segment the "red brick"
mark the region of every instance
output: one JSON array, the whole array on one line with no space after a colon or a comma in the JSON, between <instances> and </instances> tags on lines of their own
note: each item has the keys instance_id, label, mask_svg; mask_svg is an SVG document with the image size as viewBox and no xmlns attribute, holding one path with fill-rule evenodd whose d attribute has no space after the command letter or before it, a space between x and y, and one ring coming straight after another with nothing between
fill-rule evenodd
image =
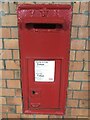
<instances>
[{"instance_id":1,"label":"red brick","mask_svg":"<svg viewBox=\"0 0 90 120\"><path fill-rule=\"evenodd\" d=\"M75 2L77 3L74 3L73 9L73 13L78 13L79 11L80 2Z\"/></svg>"},{"instance_id":2,"label":"red brick","mask_svg":"<svg viewBox=\"0 0 90 120\"><path fill-rule=\"evenodd\" d=\"M8 2L5 2L1 4L2 6L2 11L6 13L10 12L9 11ZM0 5L0 7L1 7L1 6Z\"/></svg>"},{"instance_id":3,"label":"red brick","mask_svg":"<svg viewBox=\"0 0 90 120\"><path fill-rule=\"evenodd\" d=\"M70 51L70 60L75 60L75 51Z\"/></svg>"},{"instance_id":4,"label":"red brick","mask_svg":"<svg viewBox=\"0 0 90 120\"><path fill-rule=\"evenodd\" d=\"M1 59L12 59L12 54L11 50L0 50L0 55L1 53L0 58Z\"/></svg>"},{"instance_id":5,"label":"red brick","mask_svg":"<svg viewBox=\"0 0 90 120\"><path fill-rule=\"evenodd\" d=\"M77 51L76 54L76 60L80 60L81 61L86 60L84 61L88 60L88 57L89 51Z\"/></svg>"},{"instance_id":6,"label":"red brick","mask_svg":"<svg viewBox=\"0 0 90 120\"><path fill-rule=\"evenodd\" d=\"M10 114L9 112L8 117L9 118L15 118L13 119L17 118L20 118L20 114Z\"/></svg>"},{"instance_id":7,"label":"red brick","mask_svg":"<svg viewBox=\"0 0 90 120\"><path fill-rule=\"evenodd\" d=\"M78 37L81 38L88 38L88 28L81 27L83 28L79 28Z\"/></svg>"},{"instance_id":8,"label":"red brick","mask_svg":"<svg viewBox=\"0 0 90 120\"><path fill-rule=\"evenodd\" d=\"M79 117L72 115L74 116L69 116L65 114L64 117L64 119L69 120L73 118L74 119Z\"/></svg>"},{"instance_id":9,"label":"red brick","mask_svg":"<svg viewBox=\"0 0 90 120\"><path fill-rule=\"evenodd\" d=\"M81 118L83 119L81 120L86 120L84 119L90 120L90 118L87 116L80 116L76 117L80 119Z\"/></svg>"},{"instance_id":10,"label":"red brick","mask_svg":"<svg viewBox=\"0 0 90 120\"><path fill-rule=\"evenodd\" d=\"M20 67L18 63L16 62L18 61L8 60L6 62L6 69L20 69Z\"/></svg>"},{"instance_id":11,"label":"red brick","mask_svg":"<svg viewBox=\"0 0 90 120\"><path fill-rule=\"evenodd\" d=\"M67 98L72 98L73 92L74 91L68 91L67 94Z\"/></svg>"},{"instance_id":12,"label":"red brick","mask_svg":"<svg viewBox=\"0 0 90 120\"><path fill-rule=\"evenodd\" d=\"M67 100L67 106L70 107L77 107L78 105L78 100Z\"/></svg>"},{"instance_id":13,"label":"red brick","mask_svg":"<svg viewBox=\"0 0 90 120\"><path fill-rule=\"evenodd\" d=\"M2 41L2 40L0 40L0 49L3 47L2 44L3 46Z\"/></svg>"},{"instance_id":14,"label":"red brick","mask_svg":"<svg viewBox=\"0 0 90 120\"><path fill-rule=\"evenodd\" d=\"M88 72L75 72L74 75L74 80L84 80L82 81L87 80L88 80Z\"/></svg>"},{"instance_id":15,"label":"red brick","mask_svg":"<svg viewBox=\"0 0 90 120\"><path fill-rule=\"evenodd\" d=\"M72 115L81 116L88 116L88 109L74 109L73 107L72 111L71 115L72 113ZM83 117L81 117L81 118L82 118Z\"/></svg>"},{"instance_id":16,"label":"red brick","mask_svg":"<svg viewBox=\"0 0 90 120\"><path fill-rule=\"evenodd\" d=\"M20 88L20 80L7 80L7 87L10 88Z\"/></svg>"},{"instance_id":17,"label":"red brick","mask_svg":"<svg viewBox=\"0 0 90 120\"><path fill-rule=\"evenodd\" d=\"M49 118L50 120L62 118L62 116L58 115L49 115Z\"/></svg>"},{"instance_id":18,"label":"red brick","mask_svg":"<svg viewBox=\"0 0 90 120\"><path fill-rule=\"evenodd\" d=\"M0 60L0 69L4 69L4 64L2 60Z\"/></svg>"},{"instance_id":19,"label":"red brick","mask_svg":"<svg viewBox=\"0 0 90 120\"><path fill-rule=\"evenodd\" d=\"M16 96L21 96L21 89L17 89L15 90Z\"/></svg>"},{"instance_id":20,"label":"red brick","mask_svg":"<svg viewBox=\"0 0 90 120\"><path fill-rule=\"evenodd\" d=\"M90 82L82 82L82 88L80 89L85 90L90 90Z\"/></svg>"},{"instance_id":21,"label":"red brick","mask_svg":"<svg viewBox=\"0 0 90 120\"><path fill-rule=\"evenodd\" d=\"M22 106L16 106L16 113L22 113Z\"/></svg>"},{"instance_id":22,"label":"red brick","mask_svg":"<svg viewBox=\"0 0 90 120\"><path fill-rule=\"evenodd\" d=\"M73 16L73 23L71 23L75 26L86 26L88 22L88 16L81 14L76 14L74 15Z\"/></svg>"},{"instance_id":23,"label":"red brick","mask_svg":"<svg viewBox=\"0 0 90 120\"><path fill-rule=\"evenodd\" d=\"M18 38L18 29L16 28L11 28L11 38Z\"/></svg>"},{"instance_id":24,"label":"red brick","mask_svg":"<svg viewBox=\"0 0 90 120\"><path fill-rule=\"evenodd\" d=\"M78 71L76 70L81 71L83 68L83 62L70 62L69 70L72 71Z\"/></svg>"},{"instance_id":25,"label":"red brick","mask_svg":"<svg viewBox=\"0 0 90 120\"><path fill-rule=\"evenodd\" d=\"M2 26L17 26L17 16L15 15L4 15L6 16L2 16Z\"/></svg>"},{"instance_id":26,"label":"red brick","mask_svg":"<svg viewBox=\"0 0 90 120\"><path fill-rule=\"evenodd\" d=\"M5 38L4 43L4 48L9 49L18 49L18 44L19 44L17 39L14 39L10 40L12 39L6 40Z\"/></svg>"},{"instance_id":27,"label":"red brick","mask_svg":"<svg viewBox=\"0 0 90 120\"><path fill-rule=\"evenodd\" d=\"M0 104L6 104L6 98L4 97L0 97Z\"/></svg>"},{"instance_id":28,"label":"red brick","mask_svg":"<svg viewBox=\"0 0 90 120\"><path fill-rule=\"evenodd\" d=\"M13 50L13 58L15 59L19 59L20 58L19 55L19 50Z\"/></svg>"},{"instance_id":29,"label":"red brick","mask_svg":"<svg viewBox=\"0 0 90 120\"><path fill-rule=\"evenodd\" d=\"M71 108L67 108L65 112L65 115L70 117L71 115Z\"/></svg>"},{"instance_id":30,"label":"red brick","mask_svg":"<svg viewBox=\"0 0 90 120\"><path fill-rule=\"evenodd\" d=\"M88 108L90 104L89 105L90 101L86 100L80 100L79 107L84 108Z\"/></svg>"},{"instance_id":31,"label":"red brick","mask_svg":"<svg viewBox=\"0 0 90 120\"><path fill-rule=\"evenodd\" d=\"M74 50L85 50L85 40L72 40L71 43L71 49Z\"/></svg>"},{"instance_id":32,"label":"red brick","mask_svg":"<svg viewBox=\"0 0 90 120\"><path fill-rule=\"evenodd\" d=\"M86 45L86 50L90 50L90 41L88 39Z\"/></svg>"},{"instance_id":33,"label":"red brick","mask_svg":"<svg viewBox=\"0 0 90 120\"><path fill-rule=\"evenodd\" d=\"M7 89L3 88L2 91L2 96L15 96L15 90L13 89Z\"/></svg>"},{"instance_id":34,"label":"red brick","mask_svg":"<svg viewBox=\"0 0 90 120\"><path fill-rule=\"evenodd\" d=\"M72 27L71 36L73 38L77 38L77 28L76 27Z\"/></svg>"},{"instance_id":35,"label":"red brick","mask_svg":"<svg viewBox=\"0 0 90 120\"><path fill-rule=\"evenodd\" d=\"M24 119L28 118L34 118L33 114L29 115L30 114L21 114L21 118L26 118ZM34 119L30 119L32 120Z\"/></svg>"},{"instance_id":36,"label":"red brick","mask_svg":"<svg viewBox=\"0 0 90 120\"><path fill-rule=\"evenodd\" d=\"M88 21L88 26L90 26L90 14L88 17L89 20Z\"/></svg>"},{"instance_id":37,"label":"red brick","mask_svg":"<svg viewBox=\"0 0 90 120\"><path fill-rule=\"evenodd\" d=\"M2 113L15 113L15 106L5 105L3 105L2 108Z\"/></svg>"},{"instance_id":38,"label":"red brick","mask_svg":"<svg viewBox=\"0 0 90 120\"><path fill-rule=\"evenodd\" d=\"M0 105L0 114L2 111L2 105Z\"/></svg>"},{"instance_id":39,"label":"red brick","mask_svg":"<svg viewBox=\"0 0 90 120\"><path fill-rule=\"evenodd\" d=\"M90 3L86 2L81 2L80 9L80 13L85 13L83 12L88 11L88 4Z\"/></svg>"},{"instance_id":40,"label":"red brick","mask_svg":"<svg viewBox=\"0 0 90 120\"><path fill-rule=\"evenodd\" d=\"M74 78L74 72L69 72L69 80L73 80Z\"/></svg>"},{"instance_id":41,"label":"red brick","mask_svg":"<svg viewBox=\"0 0 90 120\"><path fill-rule=\"evenodd\" d=\"M10 13L15 14L16 14L17 9L15 8L17 8L17 4L13 2L11 2L10 4L9 2Z\"/></svg>"},{"instance_id":42,"label":"red brick","mask_svg":"<svg viewBox=\"0 0 90 120\"><path fill-rule=\"evenodd\" d=\"M80 90L81 82L69 82L69 89L72 90Z\"/></svg>"},{"instance_id":43,"label":"red brick","mask_svg":"<svg viewBox=\"0 0 90 120\"><path fill-rule=\"evenodd\" d=\"M7 104L14 105L21 105L22 103L22 101L20 97L14 97L16 98L12 97L14 98L7 98Z\"/></svg>"},{"instance_id":44,"label":"red brick","mask_svg":"<svg viewBox=\"0 0 90 120\"><path fill-rule=\"evenodd\" d=\"M10 28L0 28L0 38L10 38Z\"/></svg>"},{"instance_id":45,"label":"red brick","mask_svg":"<svg viewBox=\"0 0 90 120\"><path fill-rule=\"evenodd\" d=\"M6 80L0 80L0 87L2 88L6 87Z\"/></svg>"},{"instance_id":46,"label":"red brick","mask_svg":"<svg viewBox=\"0 0 90 120\"><path fill-rule=\"evenodd\" d=\"M0 96L2 96L2 88L0 88Z\"/></svg>"},{"instance_id":47,"label":"red brick","mask_svg":"<svg viewBox=\"0 0 90 120\"><path fill-rule=\"evenodd\" d=\"M84 61L82 60L84 60L85 52L83 51L77 51L76 54L76 60Z\"/></svg>"},{"instance_id":48,"label":"red brick","mask_svg":"<svg viewBox=\"0 0 90 120\"><path fill-rule=\"evenodd\" d=\"M88 92L86 91L74 91L73 98L82 99L88 99Z\"/></svg>"},{"instance_id":49,"label":"red brick","mask_svg":"<svg viewBox=\"0 0 90 120\"><path fill-rule=\"evenodd\" d=\"M6 113L2 113L2 118L7 118L7 114Z\"/></svg>"},{"instance_id":50,"label":"red brick","mask_svg":"<svg viewBox=\"0 0 90 120\"><path fill-rule=\"evenodd\" d=\"M0 76L0 79L14 79L14 75L13 71L9 70L2 70L2 73L0 70L0 74L3 76Z\"/></svg>"},{"instance_id":51,"label":"red brick","mask_svg":"<svg viewBox=\"0 0 90 120\"><path fill-rule=\"evenodd\" d=\"M14 72L15 76L15 79L20 79L20 71L16 71Z\"/></svg>"},{"instance_id":52,"label":"red brick","mask_svg":"<svg viewBox=\"0 0 90 120\"><path fill-rule=\"evenodd\" d=\"M84 65L84 71L88 71L89 70L90 72L90 62L85 62Z\"/></svg>"},{"instance_id":53,"label":"red brick","mask_svg":"<svg viewBox=\"0 0 90 120\"><path fill-rule=\"evenodd\" d=\"M36 119L40 118L44 119L42 118L48 118L48 115L36 115Z\"/></svg>"}]
</instances>

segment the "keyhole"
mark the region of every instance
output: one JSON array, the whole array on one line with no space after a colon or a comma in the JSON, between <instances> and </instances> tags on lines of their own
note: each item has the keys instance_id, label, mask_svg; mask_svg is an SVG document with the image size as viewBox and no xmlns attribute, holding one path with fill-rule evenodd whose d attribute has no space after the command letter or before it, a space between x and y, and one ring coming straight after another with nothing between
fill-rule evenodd
<instances>
[{"instance_id":1,"label":"keyhole","mask_svg":"<svg viewBox=\"0 0 90 120\"><path fill-rule=\"evenodd\" d=\"M32 91L32 94L35 94L35 91Z\"/></svg>"}]
</instances>

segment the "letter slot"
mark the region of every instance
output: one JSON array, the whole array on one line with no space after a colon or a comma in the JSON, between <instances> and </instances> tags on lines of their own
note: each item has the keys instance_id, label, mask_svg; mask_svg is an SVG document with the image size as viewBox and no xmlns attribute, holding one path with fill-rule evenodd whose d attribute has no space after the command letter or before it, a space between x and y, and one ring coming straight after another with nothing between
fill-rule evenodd
<instances>
[{"instance_id":1,"label":"letter slot","mask_svg":"<svg viewBox=\"0 0 90 120\"><path fill-rule=\"evenodd\" d=\"M63 29L63 24L51 23L45 23L47 24L43 23L26 23L26 28L29 29Z\"/></svg>"}]
</instances>

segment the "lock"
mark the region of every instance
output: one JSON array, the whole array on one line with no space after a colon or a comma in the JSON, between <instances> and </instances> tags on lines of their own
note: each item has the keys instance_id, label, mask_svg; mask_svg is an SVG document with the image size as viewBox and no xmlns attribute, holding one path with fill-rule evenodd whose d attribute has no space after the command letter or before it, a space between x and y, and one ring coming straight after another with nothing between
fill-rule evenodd
<instances>
[{"instance_id":1,"label":"lock","mask_svg":"<svg viewBox=\"0 0 90 120\"><path fill-rule=\"evenodd\" d=\"M37 93L33 90L32 93L33 95Z\"/></svg>"},{"instance_id":2,"label":"lock","mask_svg":"<svg viewBox=\"0 0 90 120\"><path fill-rule=\"evenodd\" d=\"M41 95L41 90L37 88L31 88L30 91L30 96L33 97L40 97Z\"/></svg>"}]
</instances>

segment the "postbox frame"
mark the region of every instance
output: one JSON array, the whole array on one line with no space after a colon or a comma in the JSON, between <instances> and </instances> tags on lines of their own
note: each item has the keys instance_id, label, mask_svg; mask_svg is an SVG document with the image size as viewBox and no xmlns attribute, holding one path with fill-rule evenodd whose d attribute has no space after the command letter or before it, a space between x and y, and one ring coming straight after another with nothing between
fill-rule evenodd
<instances>
[{"instance_id":1,"label":"postbox frame","mask_svg":"<svg viewBox=\"0 0 90 120\"><path fill-rule=\"evenodd\" d=\"M22 64L26 64L27 67L27 60L29 59L36 59L34 60L38 59L36 57L32 58L29 58L29 56L26 60L26 61L23 62L23 60L21 60L21 73L22 87L23 103L23 112L27 114L35 114L33 113L40 114L54 114L61 115L65 114L65 108L66 100L67 90L68 84L68 80L65 79L68 78L68 73L69 61L69 57L67 58L68 60L67 64L66 62L63 58L58 57L56 58L55 56L55 59L60 59L62 63L62 65L63 67L62 68L61 75L62 73L62 78L61 91L60 90L61 94L59 95L63 97L60 97L60 101L63 101L61 102L60 103L60 109L58 110L51 109L43 110L30 110L29 107L29 93L27 87L29 87L28 84L29 86L29 82L27 79L26 80L24 75L22 75L22 69L24 74L28 73L27 72L27 69L24 69L22 65ZM20 16L20 11L22 10L37 9L44 9L42 10L46 11L46 9L65 9L70 10L70 12L72 11L72 7L71 5L67 5L53 4L52 5L48 4L44 5L46 4L35 4L37 5L29 4L21 4L23 5L19 5L18 8L17 12L18 14L18 18L19 34L20 35L19 42L19 46L21 50L22 48L22 42L20 42L23 38L22 34L24 34L22 30L19 28L22 28L23 30L24 26L22 24L22 20ZM54 56L53 58L49 57L41 58L43 57L38 57L39 60L45 59L50 60L54 59ZM63 68L66 66L64 64L66 64L66 65L67 72L65 77L67 78L64 78L64 72L65 68ZM32 21L36 22L38 19L39 18L35 19L32 18ZM20 50L20 54L21 54L22 54L21 52L23 52L25 51L21 51ZM61 21L57 20L57 23ZM70 42L69 44L69 50L70 48ZM70 52L70 50L68 53L68 57ZM50 20L47 20L47 24L49 21ZM70 17L70 22L71 22L71 18ZM71 24L71 23L70 23L69 28ZM21 57L21 55L20 55L20 59ZM44 14L46 14L45 12ZM62 20L61 22L63 22ZM43 21L42 22L43 24ZM52 22L53 24L53 21Z\"/></svg>"}]
</instances>

